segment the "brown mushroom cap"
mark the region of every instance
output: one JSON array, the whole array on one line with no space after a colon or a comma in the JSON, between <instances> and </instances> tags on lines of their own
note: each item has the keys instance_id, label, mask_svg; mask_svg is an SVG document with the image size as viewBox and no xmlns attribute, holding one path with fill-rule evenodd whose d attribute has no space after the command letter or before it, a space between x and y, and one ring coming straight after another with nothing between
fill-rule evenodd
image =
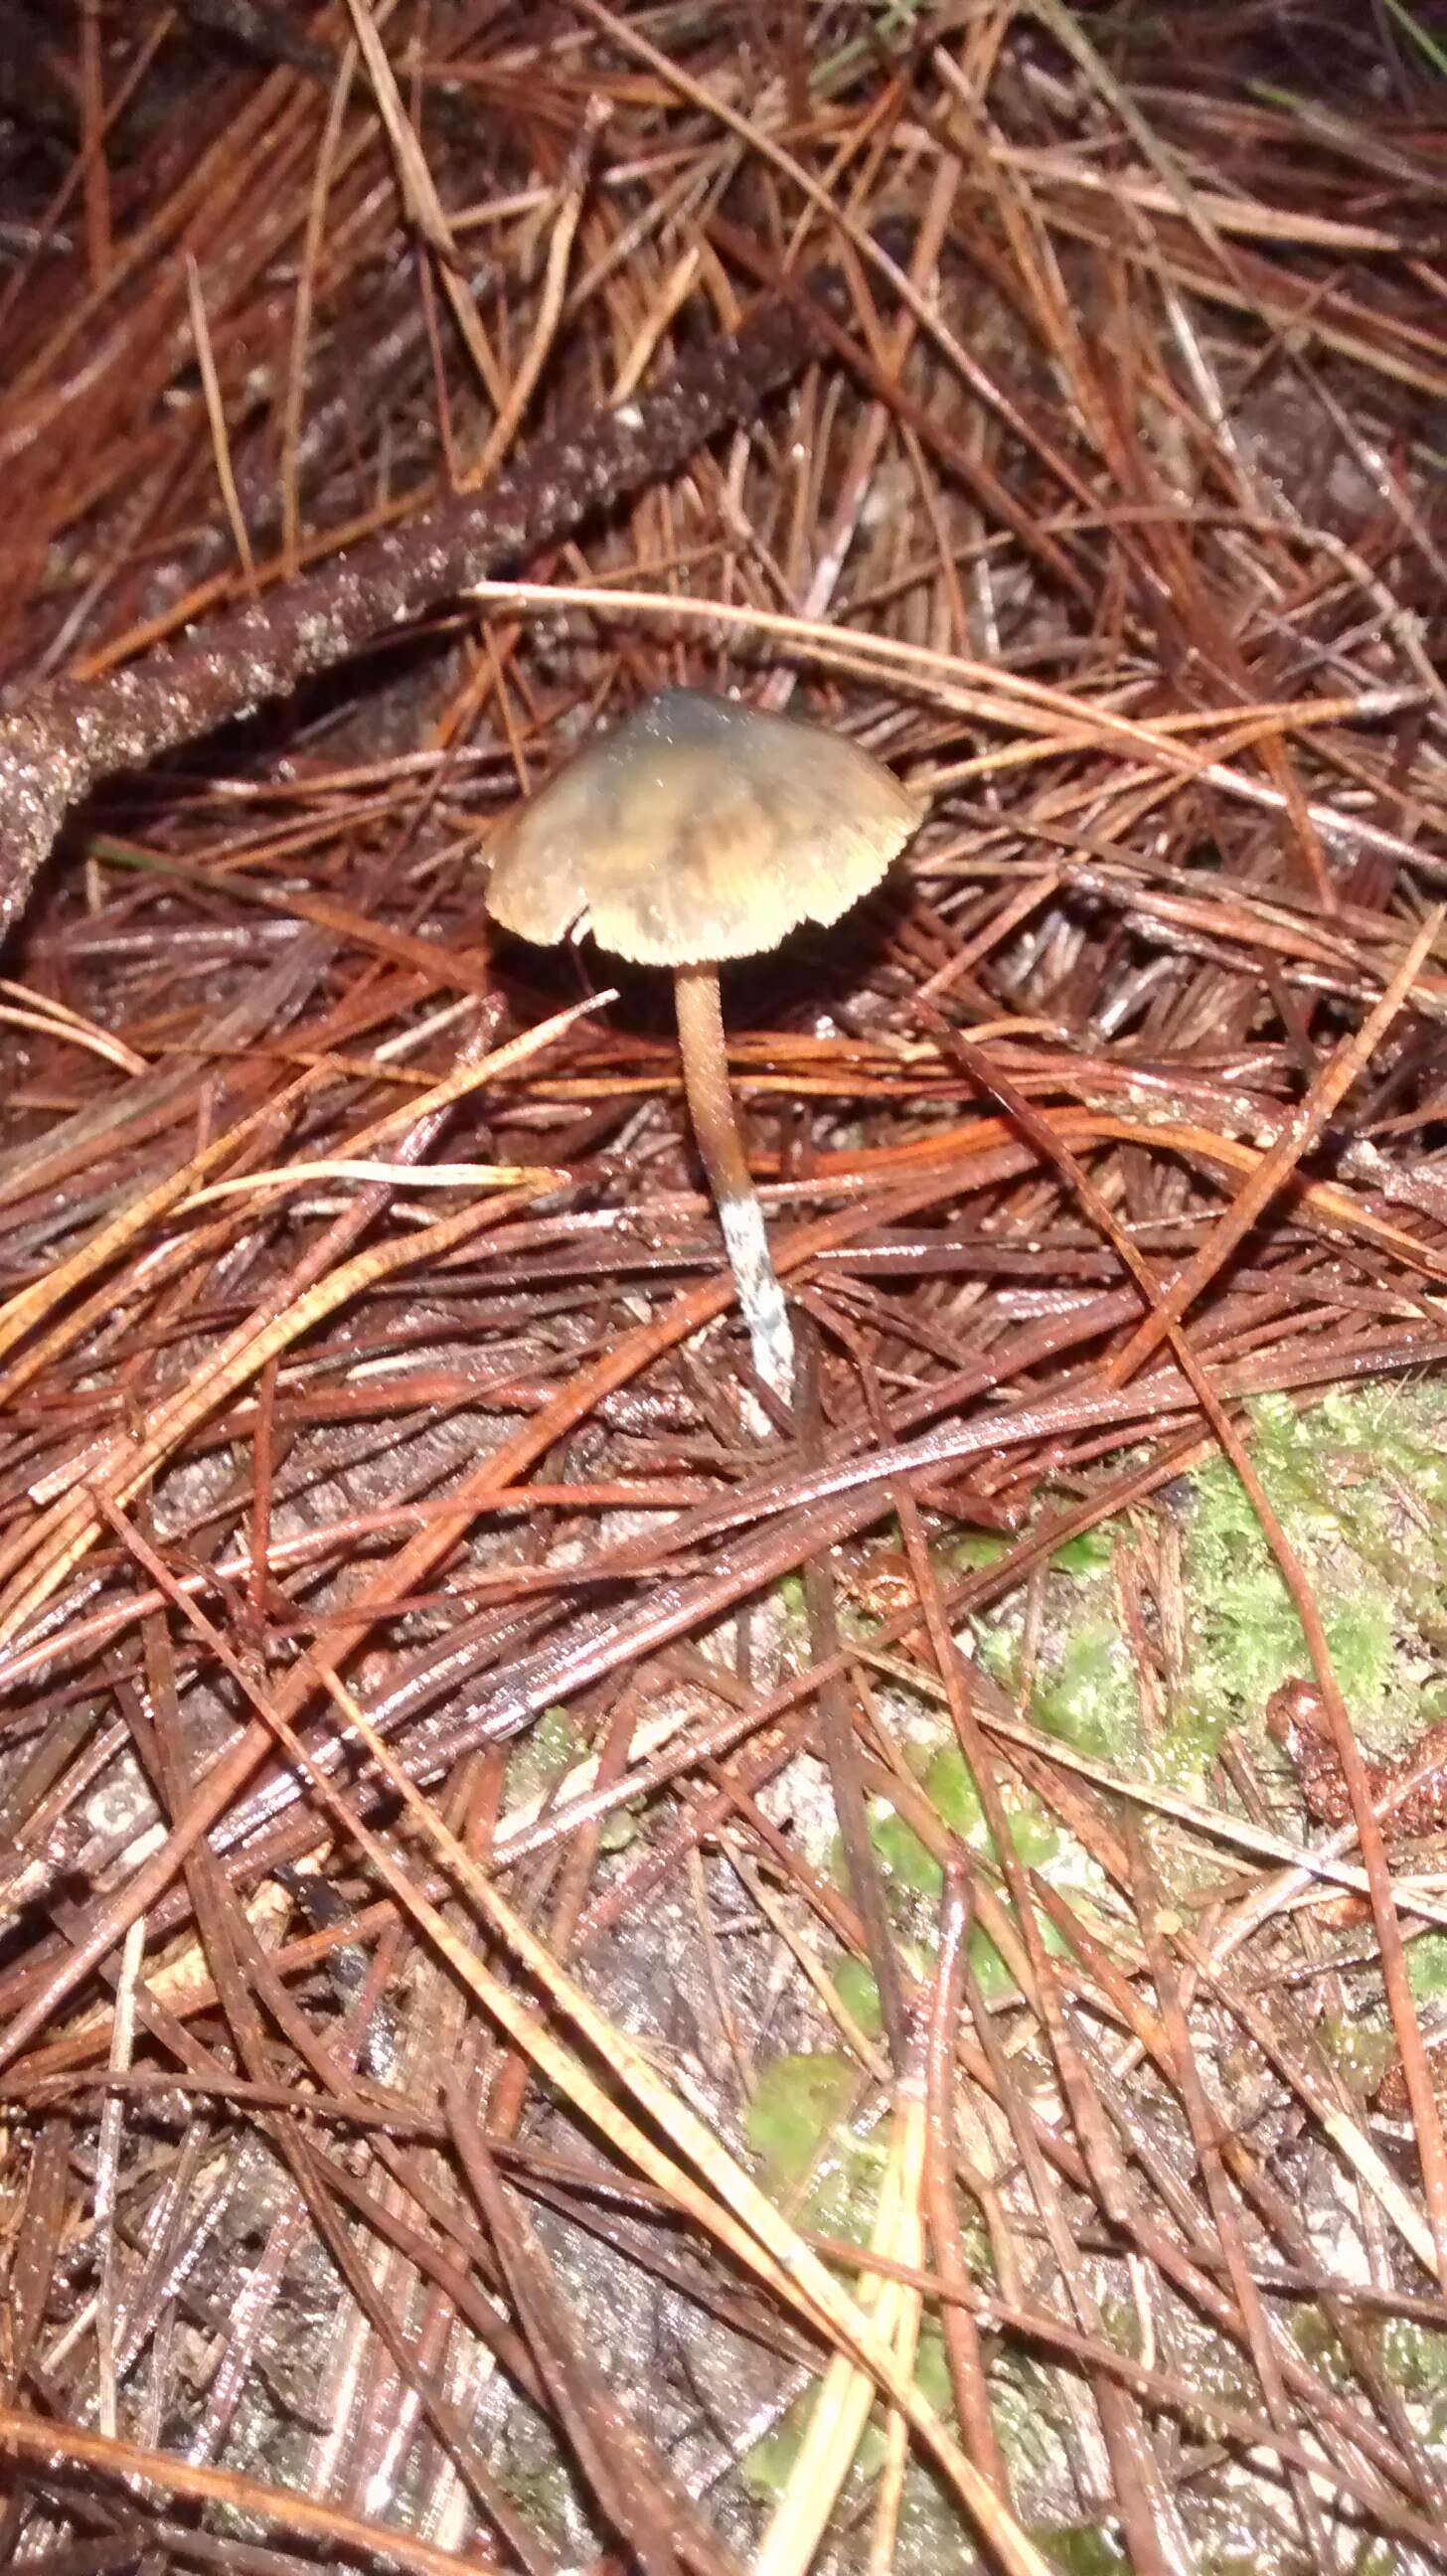
<instances>
[{"instance_id":1,"label":"brown mushroom cap","mask_svg":"<svg viewBox=\"0 0 1447 2576\"><path fill-rule=\"evenodd\" d=\"M520 936L545 945L587 928L606 951L634 962L672 966L700 964L772 950L801 921L831 924L878 882L922 821L920 809L889 771L855 746L819 728L688 690L671 690L647 702L617 728L586 747L523 811L499 838L485 899L494 917Z\"/></svg>"}]
</instances>

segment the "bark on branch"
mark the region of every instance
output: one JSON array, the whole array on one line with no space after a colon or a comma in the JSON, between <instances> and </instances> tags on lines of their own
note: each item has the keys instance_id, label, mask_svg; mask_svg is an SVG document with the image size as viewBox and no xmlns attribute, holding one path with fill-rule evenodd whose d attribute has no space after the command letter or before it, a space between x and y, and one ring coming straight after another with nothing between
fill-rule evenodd
<instances>
[{"instance_id":1,"label":"bark on branch","mask_svg":"<svg viewBox=\"0 0 1447 2576\"><path fill-rule=\"evenodd\" d=\"M40 687L0 722L0 938L14 922L68 814L105 777L134 769L280 697L468 588L570 534L598 511L669 475L721 430L746 419L801 371L820 346L796 304L770 301L689 356L654 394L538 442L482 493L455 496L353 547L311 576L206 627L194 637L89 683L63 679Z\"/></svg>"}]
</instances>

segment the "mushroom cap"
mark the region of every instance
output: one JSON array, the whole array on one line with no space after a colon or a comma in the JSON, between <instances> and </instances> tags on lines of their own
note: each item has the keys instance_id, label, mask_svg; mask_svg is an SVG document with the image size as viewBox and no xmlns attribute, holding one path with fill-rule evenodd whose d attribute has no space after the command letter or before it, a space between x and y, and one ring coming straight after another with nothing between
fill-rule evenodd
<instances>
[{"instance_id":1,"label":"mushroom cap","mask_svg":"<svg viewBox=\"0 0 1447 2576\"><path fill-rule=\"evenodd\" d=\"M672 689L648 701L618 727L586 746L524 809L498 841L484 900L505 928L545 945L587 928L603 949L633 962L673 966L709 963L771 950L801 921L831 924L878 882L922 821L921 809L887 769L857 747L819 728L693 691Z\"/></svg>"}]
</instances>

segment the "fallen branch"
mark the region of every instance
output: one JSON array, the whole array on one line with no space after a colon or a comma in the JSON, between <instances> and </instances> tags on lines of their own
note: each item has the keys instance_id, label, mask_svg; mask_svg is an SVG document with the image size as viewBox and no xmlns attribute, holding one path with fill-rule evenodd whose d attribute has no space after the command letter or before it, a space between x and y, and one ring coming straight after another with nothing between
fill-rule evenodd
<instances>
[{"instance_id":1,"label":"fallen branch","mask_svg":"<svg viewBox=\"0 0 1447 2576\"><path fill-rule=\"evenodd\" d=\"M773 300L687 358L654 394L539 441L483 494L457 495L361 542L311 576L210 626L192 639L89 682L62 679L37 689L0 727L0 938L24 909L31 885L69 813L100 780L148 762L247 715L421 616L476 581L559 541L603 508L674 472L720 430L755 415L761 403L795 377L820 347L797 303Z\"/></svg>"}]
</instances>

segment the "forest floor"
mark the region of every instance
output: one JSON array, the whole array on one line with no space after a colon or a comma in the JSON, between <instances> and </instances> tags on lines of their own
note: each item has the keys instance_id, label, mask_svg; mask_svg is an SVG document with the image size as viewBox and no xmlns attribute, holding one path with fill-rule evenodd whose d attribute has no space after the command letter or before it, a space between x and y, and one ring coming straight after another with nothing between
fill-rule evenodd
<instances>
[{"instance_id":1,"label":"forest floor","mask_svg":"<svg viewBox=\"0 0 1447 2576\"><path fill-rule=\"evenodd\" d=\"M32 2569L328 2569L971 2570L1380 2576L1447 2566L1447 724L1447 36L1408 0L1076 0L662 0L181 0L116 10L0 0L0 924L0 2265L0 2550ZM823 726L888 764L924 820L876 893L722 977L730 1076L798 1345L792 1404L759 1387L687 1117L667 977L578 942L533 948L492 923L482 897L498 834L593 733L678 683Z\"/></svg>"}]
</instances>

